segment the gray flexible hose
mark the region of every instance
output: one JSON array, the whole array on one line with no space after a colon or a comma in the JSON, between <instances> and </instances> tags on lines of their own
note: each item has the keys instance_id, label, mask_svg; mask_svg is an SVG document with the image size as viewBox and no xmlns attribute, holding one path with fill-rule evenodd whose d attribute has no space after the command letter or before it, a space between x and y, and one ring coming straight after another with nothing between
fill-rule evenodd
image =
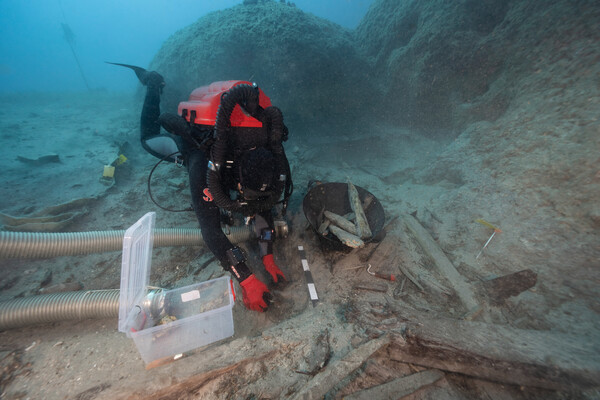
<instances>
[{"instance_id":1,"label":"gray flexible hose","mask_svg":"<svg viewBox=\"0 0 600 400\"><path fill-rule=\"evenodd\" d=\"M68 320L81 320L91 318L102 318L117 317L119 313L119 289L111 289L109 290L97 290L48 294L14 299L0 303L0 331L15 328L44 323Z\"/></svg>"},{"instance_id":2,"label":"gray flexible hose","mask_svg":"<svg viewBox=\"0 0 600 400\"><path fill-rule=\"evenodd\" d=\"M19 298L0 303L0 331L42 323L79 319L117 317L119 312L119 289L59 293ZM0 258L47 258L59 256L86 254L121 250L125 231L109 231L62 233L37 233L0 231ZM154 247L181 246L198 246L204 243L199 229L154 229ZM237 243L254 238L254 230L252 225L228 228L223 231L232 243Z\"/></svg>"},{"instance_id":3,"label":"gray flexible hose","mask_svg":"<svg viewBox=\"0 0 600 400\"><path fill-rule=\"evenodd\" d=\"M50 258L60 256L88 254L121 250L123 245L124 230L116 231L103 231L60 233L16 232L0 231L0 259L15 258ZM154 247L185 246L199 246L204 244L200 229L158 229L154 229ZM225 233L233 244L253 238L254 232L252 225L245 225L238 227L227 227Z\"/></svg>"}]
</instances>

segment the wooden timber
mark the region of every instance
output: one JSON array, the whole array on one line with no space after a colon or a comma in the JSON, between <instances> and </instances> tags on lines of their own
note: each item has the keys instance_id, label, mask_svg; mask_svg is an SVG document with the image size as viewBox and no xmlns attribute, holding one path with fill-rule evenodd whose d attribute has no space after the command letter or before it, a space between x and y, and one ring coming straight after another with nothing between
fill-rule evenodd
<instances>
[{"instance_id":1,"label":"wooden timber","mask_svg":"<svg viewBox=\"0 0 600 400\"><path fill-rule=\"evenodd\" d=\"M466 309L469 311L479 308L479 304L475 298L475 294L465 279L456 269L431 236L413 216L407 214L402 217L404 224L425 252L433 261L439 272L445 276L449 282Z\"/></svg>"}]
</instances>

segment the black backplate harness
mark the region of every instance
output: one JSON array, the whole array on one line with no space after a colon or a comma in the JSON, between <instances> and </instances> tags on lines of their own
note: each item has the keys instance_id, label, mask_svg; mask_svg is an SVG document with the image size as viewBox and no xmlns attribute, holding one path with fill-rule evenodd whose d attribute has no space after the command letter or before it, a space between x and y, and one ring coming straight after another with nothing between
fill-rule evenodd
<instances>
[{"instance_id":1,"label":"black backplate harness","mask_svg":"<svg viewBox=\"0 0 600 400\"><path fill-rule=\"evenodd\" d=\"M189 124L180 116L168 113L162 114L159 119L163 127L169 132L180 136L202 150L206 152L210 159L207 174L208 187L216 204L221 208L233 212L239 212L245 215L252 215L272 209L277 204L282 204L282 214L285 215L289 199L293 191L293 182L291 176L291 170L282 143L288 139L288 131L283 122L283 115L279 108L272 106L263 109L259 104L259 91L257 85L240 84L223 93L217 114L214 130L211 135L199 142L193 137ZM249 114L263 124L268 136L267 148L273 153L275 162L276 180L272 189L267 196L257 201L250 201L241 199L235 200L231 199L222 183L223 179L223 172L227 161L229 136L232 132L230 118L234 108L238 104ZM173 210L160 206L153 198L150 185L152 173L160 163L174 156L177 152L165 157L157 163L150 173L148 180L148 189L151 200L162 209L176 212L193 211L189 208L184 210ZM282 193L283 199L279 200Z\"/></svg>"}]
</instances>

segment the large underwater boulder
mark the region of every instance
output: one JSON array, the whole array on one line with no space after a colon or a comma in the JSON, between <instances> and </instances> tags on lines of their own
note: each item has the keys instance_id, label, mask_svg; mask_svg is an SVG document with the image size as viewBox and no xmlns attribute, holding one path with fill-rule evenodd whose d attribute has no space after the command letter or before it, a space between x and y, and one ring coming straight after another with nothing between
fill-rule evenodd
<instances>
[{"instance_id":1,"label":"large underwater boulder","mask_svg":"<svg viewBox=\"0 0 600 400\"><path fill-rule=\"evenodd\" d=\"M375 75L379 77L383 91L384 109L392 120L412 126L426 128L445 128L455 126L457 121L464 122L464 117L456 115L461 105L477 101L488 92L491 84L498 76L507 56L503 46L508 38L504 29L506 16L510 8L510 2L505 0L471 0L459 1L437 0L424 1L414 0L378 0L372 6L356 30L359 45L363 54L367 57ZM503 113L506 107L506 99L502 96L493 96L486 106L480 107L473 119L494 119Z\"/></svg>"},{"instance_id":2,"label":"large underwater boulder","mask_svg":"<svg viewBox=\"0 0 600 400\"><path fill-rule=\"evenodd\" d=\"M193 89L220 80L248 80L257 83L283 112L287 123L292 127L307 126L317 129L335 124L355 124L353 117L364 113L364 93L371 91L362 75L367 65L358 54L352 32L338 25L281 2L269 1L256 4L243 4L209 14L171 36L164 44L151 63L151 68L158 71L165 76L167 84L163 98L163 110L175 110L178 102L187 98Z\"/></svg>"},{"instance_id":3,"label":"large underwater boulder","mask_svg":"<svg viewBox=\"0 0 600 400\"><path fill-rule=\"evenodd\" d=\"M377 0L355 31L361 53L366 57L383 91L381 109L391 121L418 128L460 131L474 121L495 121L516 104L513 100L551 85L564 86L564 73L542 74L553 66L559 71L566 71L570 59L580 61L584 56L594 63L588 52L598 35L599 9L593 0L565 0L549 2L542 0L464 0L460 1L438 0ZM572 48L578 48L578 54L570 54Z\"/></svg>"}]
</instances>

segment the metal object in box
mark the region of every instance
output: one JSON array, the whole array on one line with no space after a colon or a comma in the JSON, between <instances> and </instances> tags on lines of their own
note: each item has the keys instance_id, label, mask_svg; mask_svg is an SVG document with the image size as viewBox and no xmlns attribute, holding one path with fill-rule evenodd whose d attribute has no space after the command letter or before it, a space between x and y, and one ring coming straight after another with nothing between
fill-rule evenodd
<instances>
[{"instance_id":1,"label":"metal object in box","mask_svg":"<svg viewBox=\"0 0 600 400\"><path fill-rule=\"evenodd\" d=\"M149 282L155 213L148 213L126 231L123 244L123 252L120 299L119 304L119 331L123 332L133 339L145 363L186 352L231 336L234 332L232 309L234 302L233 286L229 277L223 277L171 290L153 289L149 287Z\"/></svg>"}]
</instances>

